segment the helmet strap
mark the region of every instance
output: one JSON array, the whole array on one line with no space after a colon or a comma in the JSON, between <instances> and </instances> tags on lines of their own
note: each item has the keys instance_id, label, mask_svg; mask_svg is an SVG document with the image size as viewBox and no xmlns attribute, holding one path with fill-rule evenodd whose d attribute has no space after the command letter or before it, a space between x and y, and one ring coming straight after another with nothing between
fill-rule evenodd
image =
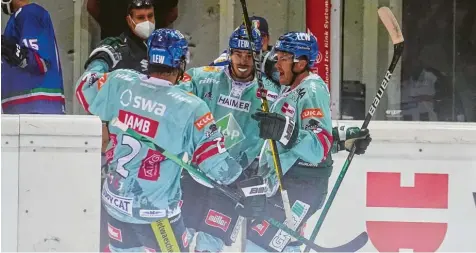
<instances>
[{"instance_id":1,"label":"helmet strap","mask_svg":"<svg viewBox=\"0 0 476 253\"><path fill-rule=\"evenodd\" d=\"M183 79L186 67L186 63L187 64L185 60L184 59L181 63L179 68L178 69L179 73L175 82L175 84L179 84L177 83Z\"/></svg>"},{"instance_id":2,"label":"helmet strap","mask_svg":"<svg viewBox=\"0 0 476 253\"><path fill-rule=\"evenodd\" d=\"M291 71L293 75L290 83L289 86L292 86L294 83L298 75L299 75L307 71L307 69L306 68L299 72L295 72L294 69L295 65L295 61L294 63L293 61Z\"/></svg>"}]
</instances>

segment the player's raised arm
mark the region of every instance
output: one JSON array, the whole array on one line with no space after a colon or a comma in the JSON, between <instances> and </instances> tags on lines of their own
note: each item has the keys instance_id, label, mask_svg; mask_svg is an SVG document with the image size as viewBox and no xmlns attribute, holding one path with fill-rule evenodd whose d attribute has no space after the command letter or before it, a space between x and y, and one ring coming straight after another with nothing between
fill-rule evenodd
<instances>
[{"instance_id":1,"label":"player's raised arm","mask_svg":"<svg viewBox=\"0 0 476 253\"><path fill-rule=\"evenodd\" d=\"M110 87L111 73L109 72L118 62L121 57L120 49L123 45L121 40L117 38L107 38L100 43L100 44L91 54L85 65L86 70L77 82L75 88L75 93L78 100L86 112L99 116L104 121L110 120L107 116L108 108L109 104L108 99L110 91Z\"/></svg>"}]
</instances>

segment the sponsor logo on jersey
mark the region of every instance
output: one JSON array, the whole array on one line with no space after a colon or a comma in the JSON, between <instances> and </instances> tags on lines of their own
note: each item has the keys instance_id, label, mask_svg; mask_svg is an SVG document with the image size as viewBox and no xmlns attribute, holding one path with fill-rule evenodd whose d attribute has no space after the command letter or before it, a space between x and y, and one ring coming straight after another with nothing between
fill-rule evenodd
<instances>
[{"instance_id":1,"label":"sponsor logo on jersey","mask_svg":"<svg viewBox=\"0 0 476 253\"><path fill-rule=\"evenodd\" d=\"M293 116L294 118L295 112L295 108L287 103L288 102L285 102L282 107L281 110L285 115L292 118Z\"/></svg>"},{"instance_id":2,"label":"sponsor logo on jersey","mask_svg":"<svg viewBox=\"0 0 476 253\"><path fill-rule=\"evenodd\" d=\"M278 94L274 92L264 89L263 88L263 93L266 95L266 99L269 101L274 102L278 98ZM259 98L261 98L261 89L257 89L257 94L255 95Z\"/></svg>"},{"instance_id":3,"label":"sponsor logo on jersey","mask_svg":"<svg viewBox=\"0 0 476 253\"><path fill-rule=\"evenodd\" d=\"M102 199L112 207L119 212L127 215L132 216L132 207L133 199L131 198L122 197L114 194L110 192L106 184L103 188L102 195Z\"/></svg>"},{"instance_id":4,"label":"sponsor logo on jersey","mask_svg":"<svg viewBox=\"0 0 476 253\"><path fill-rule=\"evenodd\" d=\"M192 78L188 73L184 73L183 76L182 80L180 81L184 82L188 82L192 80Z\"/></svg>"},{"instance_id":5,"label":"sponsor logo on jersey","mask_svg":"<svg viewBox=\"0 0 476 253\"><path fill-rule=\"evenodd\" d=\"M133 107L150 113L154 112L153 113L159 116L164 116L166 110L166 106L165 105L149 99L139 96L135 96L133 100Z\"/></svg>"},{"instance_id":6,"label":"sponsor logo on jersey","mask_svg":"<svg viewBox=\"0 0 476 253\"><path fill-rule=\"evenodd\" d=\"M108 234L110 238L117 241L122 242L122 231L118 228L115 227L108 223Z\"/></svg>"},{"instance_id":7,"label":"sponsor logo on jersey","mask_svg":"<svg viewBox=\"0 0 476 253\"><path fill-rule=\"evenodd\" d=\"M270 225L268 221L264 220L263 219L262 223L256 225L252 227L252 230L256 231L260 236L263 236L267 229L268 229L269 225Z\"/></svg>"},{"instance_id":8,"label":"sponsor logo on jersey","mask_svg":"<svg viewBox=\"0 0 476 253\"><path fill-rule=\"evenodd\" d=\"M121 105L123 105L125 107L129 106L131 104L132 100L132 91L130 89L126 89L121 93L120 100Z\"/></svg>"},{"instance_id":9,"label":"sponsor logo on jersey","mask_svg":"<svg viewBox=\"0 0 476 253\"><path fill-rule=\"evenodd\" d=\"M160 163L166 159L166 158L163 154L158 151L149 149L146 156L142 161L138 174L138 178L151 181L157 181L160 176Z\"/></svg>"},{"instance_id":10,"label":"sponsor logo on jersey","mask_svg":"<svg viewBox=\"0 0 476 253\"><path fill-rule=\"evenodd\" d=\"M139 211L139 215L140 217L149 218L161 218L166 217L167 213L166 214L166 210L148 210L142 209L140 210Z\"/></svg>"},{"instance_id":11,"label":"sponsor logo on jersey","mask_svg":"<svg viewBox=\"0 0 476 253\"><path fill-rule=\"evenodd\" d=\"M211 112L209 112L207 113L199 118L199 119L194 122L195 127L200 131L207 125L212 122L214 121L213 114L212 116Z\"/></svg>"},{"instance_id":12,"label":"sponsor logo on jersey","mask_svg":"<svg viewBox=\"0 0 476 253\"><path fill-rule=\"evenodd\" d=\"M304 109L301 114L301 119L314 118L322 118L325 116L320 108L311 108L309 109Z\"/></svg>"},{"instance_id":13,"label":"sponsor logo on jersey","mask_svg":"<svg viewBox=\"0 0 476 253\"><path fill-rule=\"evenodd\" d=\"M141 70L144 72L146 72L148 68L148 63L147 59L143 59L143 61L142 59L140 63L141 67Z\"/></svg>"},{"instance_id":14,"label":"sponsor logo on jersey","mask_svg":"<svg viewBox=\"0 0 476 253\"><path fill-rule=\"evenodd\" d=\"M206 78L201 80L200 79L199 84L218 84L219 82L218 80L211 78Z\"/></svg>"},{"instance_id":15,"label":"sponsor logo on jersey","mask_svg":"<svg viewBox=\"0 0 476 253\"><path fill-rule=\"evenodd\" d=\"M183 96L182 94L173 92L168 92L167 95L169 95L175 99L182 102L188 103L192 103L192 99L191 101L190 97ZM192 94L193 96L193 93Z\"/></svg>"},{"instance_id":16,"label":"sponsor logo on jersey","mask_svg":"<svg viewBox=\"0 0 476 253\"><path fill-rule=\"evenodd\" d=\"M225 138L225 147L228 149L232 148L235 145L241 142L246 138L244 134L242 129L234 117L232 113L229 113L217 121L216 124L219 130Z\"/></svg>"},{"instance_id":17,"label":"sponsor logo on jersey","mask_svg":"<svg viewBox=\"0 0 476 253\"><path fill-rule=\"evenodd\" d=\"M218 105L228 108L233 109L240 111L249 112L251 104L251 102L242 100L221 94L217 102Z\"/></svg>"},{"instance_id":18,"label":"sponsor logo on jersey","mask_svg":"<svg viewBox=\"0 0 476 253\"><path fill-rule=\"evenodd\" d=\"M128 125L128 127L129 127L138 132L149 137L154 138L158 130L159 124L159 122L143 116L130 112L122 110L119 111L119 115L118 117L120 121Z\"/></svg>"},{"instance_id":19,"label":"sponsor logo on jersey","mask_svg":"<svg viewBox=\"0 0 476 253\"><path fill-rule=\"evenodd\" d=\"M125 81L132 82L134 80L132 76L122 73L120 73L114 76L117 78L119 78L124 80Z\"/></svg>"},{"instance_id":20,"label":"sponsor logo on jersey","mask_svg":"<svg viewBox=\"0 0 476 253\"><path fill-rule=\"evenodd\" d=\"M104 74L100 79L99 77L99 80L97 82L98 90L100 90L104 84L105 84L107 80L107 75L109 74L105 73Z\"/></svg>"},{"instance_id":21,"label":"sponsor logo on jersey","mask_svg":"<svg viewBox=\"0 0 476 253\"><path fill-rule=\"evenodd\" d=\"M240 230L242 223L244 219L242 216L239 216L235 225L230 236L230 240L231 238L232 242L235 242L237 238L239 230Z\"/></svg>"},{"instance_id":22,"label":"sponsor logo on jersey","mask_svg":"<svg viewBox=\"0 0 476 253\"><path fill-rule=\"evenodd\" d=\"M245 196L248 197L259 195L264 195L266 192L268 188L264 183L263 185L261 185L249 187L242 188L242 190Z\"/></svg>"},{"instance_id":23,"label":"sponsor logo on jersey","mask_svg":"<svg viewBox=\"0 0 476 253\"><path fill-rule=\"evenodd\" d=\"M219 72L220 70L221 69L213 66L206 66L201 69L205 72Z\"/></svg>"},{"instance_id":24,"label":"sponsor logo on jersey","mask_svg":"<svg viewBox=\"0 0 476 253\"><path fill-rule=\"evenodd\" d=\"M205 223L210 226L220 229L225 232L227 231L231 222L231 218L221 213L211 209L209 209L208 214L206 218Z\"/></svg>"}]
</instances>

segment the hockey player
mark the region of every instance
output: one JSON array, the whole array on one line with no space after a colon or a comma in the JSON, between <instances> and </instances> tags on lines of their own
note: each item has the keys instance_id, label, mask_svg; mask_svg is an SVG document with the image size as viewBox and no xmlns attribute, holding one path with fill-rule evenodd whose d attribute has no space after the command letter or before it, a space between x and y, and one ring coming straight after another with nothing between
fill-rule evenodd
<instances>
[{"instance_id":1,"label":"hockey player","mask_svg":"<svg viewBox=\"0 0 476 253\"><path fill-rule=\"evenodd\" d=\"M55 35L54 28L49 13L42 7L27 0L1 0L1 7L4 14L10 15L4 33L1 37L1 59L2 105L3 113L10 114L64 114L65 106L62 72Z\"/></svg>"},{"instance_id":2,"label":"hockey player","mask_svg":"<svg viewBox=\"0 0 476 253\"><path fill-rule=\"evenodd\" d=\"M259 134L261 138L275 140L281 162L283 174L282 181L288 193L294 216L286 223L293 229L300 230L311 215L321 208L327 194L328 186L328 180L332 170L331 146L333 141L332 132L332 124L330 110L330 96L327 86L320 77L310 72L310 68L314 63L318 54L317 40L313 34L297 32L289 32L279 37L275 45L274 49L277 60L276 67L280 74L279 80L282 87L280 94L268 112L256 112L252 117L258 122L260 130ZM253 252L299 252L300 242L290 242L290 237L285 233L271 226L265 220L255 219L249 228L246 251ZM268 142L266 141L259 158L259 174L264 176L269 186L268 195L270 199L267 209L268 215L282 222L286 219L280 194L276 194L278 186L272 155Z\"/></svg>"},{"instance_id":3,"label":"hockey player","mask_svg":"<svg viewBox=\"0 0 476 253\"><path fill-rule=\"evenodd\" d=\"M148 40L149 75L144 75L132 70L117 70L109 72L116 63L111 56L116 54L119 47L111 46L101 48L93 55L86 71L76 85L76 96L85 110L108 122L117 119L127 125L141 135L151 138L171 153L180 156L186 153L193 157L193 163L215 180L227 185L235 181L243 170L229 155L224 147L223 136L212 128L215 122L206 104L201 100L173 86L182 77L186 61L188 43L179 31L171 29L157 29ZM187 250L190 237L185 228L178 206L180 198L180 167L157 151L149 148L142 139L135 139L114 125L108 124L111 138L108 151L112 156L109 173L103 185L102 198L108 213L108 228L111 251L141 251L174 252ZM241 215L250 212L246 207L237 209Z\"/></svg>"},{"instance_id":4,"label":"hockey player","mask_svg":"<svg viewBox=\"0 0 476 253\"><path fill-rule=\"evenodd\" d=\"M261 140L258 135L258 126L250 114L262 106L258 94L258 86L254 76L254 69L249 47L249 42L244 26L240 26L232 34L229 41L229 49L231 53L231 64L225 67L208 66L189 69L185 74L179 87L198 96L208 104L216 121L215 129L222 132L225 137L225 144L231 156L237 160L243 168L248 168L259 154ZM243 219L234 210L234 204L227 197L196 182L185 172L182 180L183 194L183 216L188 227L197 230L196 251L220 252L225 245L231 245L235 240ZM267 97L272 102L277 95L274 84L267 79L263 79L264 86L267 91ZM259 50L261 47L261 38L257 29L253 29L253 41Z\"/></svg>"},{"instance_id":5,"label":"hockey player","mask_svg":"<svg viewBox=\"0 0 476 253\"><path fill-rule=\"evenodd\" d=\"M256 174L256 159L264 141L259 138L259 131L257 123L250 116L261 107L261 101L258 95L258 85L254 75L254 68L249 49L248 37L243 25L232 33L229 42L231 64L223 67L207 67L193 68L187 71L179 87L193 93L203 99L211 109L213 116L217 121L216 128L224 134L226 147L234 158L246 169L245 174L250 175ZM220 252L225 245L230 245L235 240L243 218L239 217L233 210L234 205L225 197L197 183L186 173L182 179L184 198L183 211L185 222L188 226L198 231L197 238L196 251ZM335 128L336 138L333 151L340 151L357 139L364 139L359 142L356 154L363 154L369 143L368 131L361 131L357 128L340 127L340 136L337 128ZM268 100L271 104L277 97L277 86L264 76L263 80ZM258 29L253 29L253 40L257 48L261 48L261 41ZM223 222L219 224L213 221L217 218Z\"/></svg>"}]
</instances>

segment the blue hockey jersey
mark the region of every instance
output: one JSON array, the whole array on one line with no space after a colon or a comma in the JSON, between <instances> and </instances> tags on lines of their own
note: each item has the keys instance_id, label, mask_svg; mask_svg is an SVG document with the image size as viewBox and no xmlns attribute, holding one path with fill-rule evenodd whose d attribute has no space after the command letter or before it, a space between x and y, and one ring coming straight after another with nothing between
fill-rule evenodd
<instances>
[{"instance_id":1,"label":"blue hockey jersey","mask_svg":"<svg viewBox=\"0 0 476 253\"><path fill-rule=\"evenodd\" d=\"M214 118L205 102L197 97L171 85L168 81L147 76L132 70L121 69L106 73L108 66L103 60L94 60L76 84L76 97L85 110L106 122L117 118L135 131L156 141L156 143L171 153L181 157L185 154L190 155L192 163L212 178L224 184L230 184L241 174L242 169L226 150L223 135L218 131ZM158 151L151 149L140 141L130 136L115 126L109 125L110 140L106 154L109 161L109 173L104 183L102 194L103 201L109 214L120 221L139 224L150 223L172 213L181 198L180 183L181 167L165 157Z\"/></svg>"},{"instance_id":2,"label":"blue hockey jersey","mask_svg":"<svg viewBox=\"0 0 476 253\"><path fill-rule=\"evenodd\" d=\"M62 72L53 25L48 12L42 7L33 3L24 6L14 13L8 21L4 32L4 36L15 41L21 46L25 46L28 50L27 60L29 64L24 68L9 65L3 58L1 65L1 91L3 112L7 114L24 114L29 113L52 114L63 114L65 105Z\"/></svg>"}]
</instances>

